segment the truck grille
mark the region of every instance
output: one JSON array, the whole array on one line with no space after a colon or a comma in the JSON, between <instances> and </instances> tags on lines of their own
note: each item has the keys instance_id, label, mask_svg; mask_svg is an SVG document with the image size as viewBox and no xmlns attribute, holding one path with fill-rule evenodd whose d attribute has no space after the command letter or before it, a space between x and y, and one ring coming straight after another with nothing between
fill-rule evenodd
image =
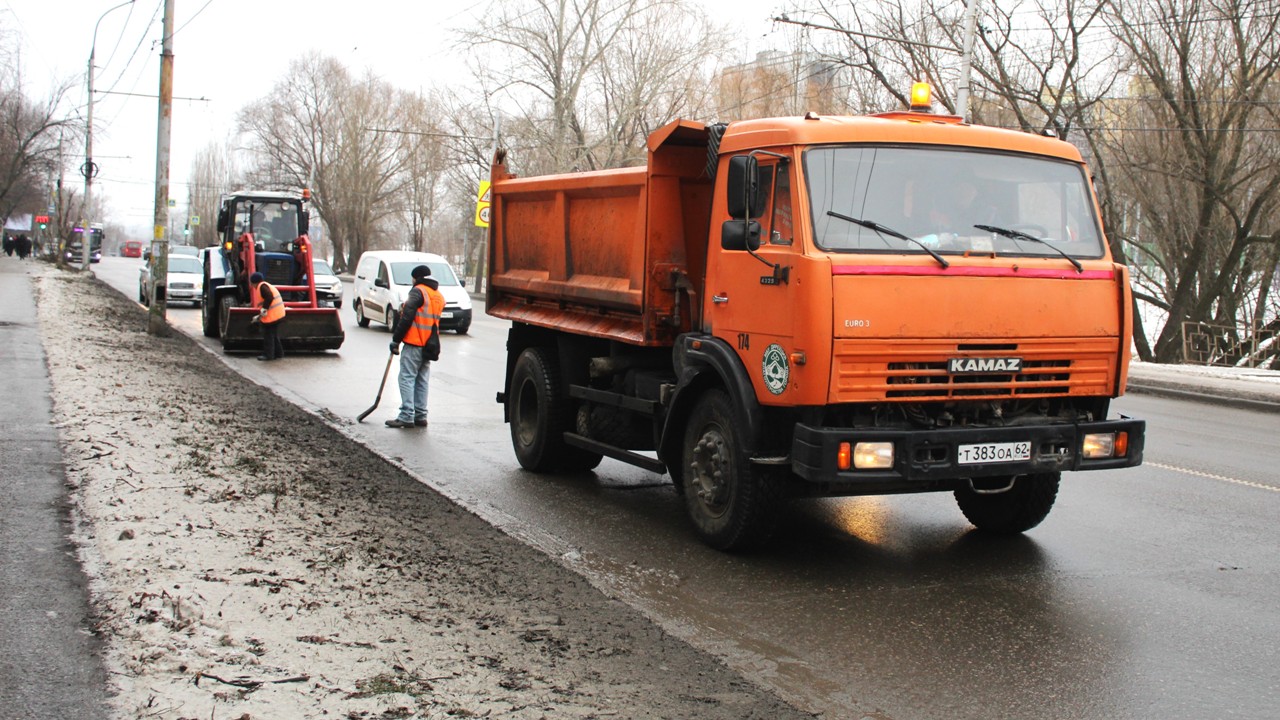
<instances>
[{"instance_id":1,"label":"truck grille","mask_svg":"<svg viewBox=\"0 0 1280 720\"><path fill-rule=\"evenodd\" d=\"M194 284L187 282L172 282L174 283L169 283L169 287L172 289L194 289Z\"/></svg>"},{"instance_id":2,"label":"truck grille","mask_svg":"<svg viewBox=\"0 0 1280 720\"><path fill-rule=\"evenodd\" d=\"M885 391L888 398L962 398L1068 394L1070 387L1071 361L1067 359L1026 361L1021 372L971 375L952 375L947 372L947 362L907 363L888 363L886 383L897 388Z\"/></svg>"},{"instance_id":3,"label":"truck grille","mask_svg":"<svg viewBox=\"0 0 1280 720\"><path fill-rule=\"evenodd\" d=\"M1118 341L1114 339L1083 338L1073 341L1069 340L958 344L927 341L917 343L887 342L883 343L838 341L832 371L831 398L833 402L859 402L889 400L948 400L999 399L1108 393L1114 385L1113 367L1119 355ZM971 374L948 373L948 359L955 357L1017 357L1022 359L1020 371Z\"/></svg>"}]
</instances>

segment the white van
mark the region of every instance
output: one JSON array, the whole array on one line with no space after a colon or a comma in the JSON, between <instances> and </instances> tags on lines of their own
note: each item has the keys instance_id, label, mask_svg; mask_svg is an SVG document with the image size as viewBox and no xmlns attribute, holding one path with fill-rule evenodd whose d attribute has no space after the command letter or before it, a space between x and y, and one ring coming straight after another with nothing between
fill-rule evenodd
<instances>
[{"instance_id":1,"label":"white van","mask_svg":"<svg viewBox=\"0 0 1280 720\"><path fill-rule=\"evenodd\" d=\"M451 329L460 334L468 333L472 318L472 303L464 285L444 258L435 254L405 251L370 251L362 254L357 264L354 280L353 307L360 327L368 327L372 320L393 327L398 317L399 311L413 285L411 274L413 267L426 264L431 270L431 277L439 283L439 290L447 303L440 322L441 329Z\"/></svg>"}]
</instances>

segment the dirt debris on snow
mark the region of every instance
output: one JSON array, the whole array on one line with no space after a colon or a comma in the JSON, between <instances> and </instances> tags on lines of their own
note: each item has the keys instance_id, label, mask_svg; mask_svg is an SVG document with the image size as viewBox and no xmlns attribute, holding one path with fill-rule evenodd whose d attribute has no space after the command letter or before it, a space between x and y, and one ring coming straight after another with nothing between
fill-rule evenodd
<instances>
[{"instance_id":1,"label":"dirt debris on snow","mask_svg":"<svg viewBox=\"0 0 1280 720\"><path fill-rule=\"evenodd\" d=\"M239 375L183 335L161 338L146 334L146 311L92 278L50 270L34 280L76 525L74 536L88 574L118 717L185 718L808 718L592 587L584 579L488 525L325 424Z\"/></svg>"}]
</instances>

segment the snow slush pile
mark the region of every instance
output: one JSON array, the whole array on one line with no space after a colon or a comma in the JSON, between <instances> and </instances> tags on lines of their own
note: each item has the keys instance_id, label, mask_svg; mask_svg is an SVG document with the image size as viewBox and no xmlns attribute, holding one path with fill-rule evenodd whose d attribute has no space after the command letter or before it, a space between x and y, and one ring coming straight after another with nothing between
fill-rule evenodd
<instances>
[{"instance_id":1,"label":"snow slush pile","mask_svg":"<svg viewBox=\"0 0 1280 720\"><path fill-rule=\"evenodd\" d=\"M48 359L75 520L74 538L84 561L118 717L195 718L762 718L806 717L599 592L577 575L496 530L302 411L241 377L183 336L160 338L147 335L145 311L94 280L50 270L37 280L40 324Z\"/></svg>"}]
</instances>

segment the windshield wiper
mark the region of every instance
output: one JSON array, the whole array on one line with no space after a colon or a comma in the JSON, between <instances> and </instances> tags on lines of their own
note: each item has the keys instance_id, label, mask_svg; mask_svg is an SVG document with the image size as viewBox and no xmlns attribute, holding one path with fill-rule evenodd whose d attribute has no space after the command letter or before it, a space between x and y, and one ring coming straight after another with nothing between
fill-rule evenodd
<instances>
[{"instance_id":1,"label":"windshield wiper","mask_svg":"<svg viewBox=\"0 0 1280 720\"><path fill-rule=\"evenodd\" d=\"M906 235L873 221L860 219L849 216L833 211L828 210L826 214L872 230L880 234L904 240L915 244L925 251L939 263L941 267L945 269L949 267L949 263L940 255L919 241Z\"/></svg>"},{"instance_id":2,"label":"windshield wiper","mask_svg":"<svg viewBox=\"0 0 1280 720\"><path fill-rule=\"evenodd\" d=\"M1026 240L1042 244L1053 250L1071 263L1079 274L1083 272L1082 264L1059 248L1043 239L1021 231L983 224L977 224L972 227L985 231L995 233L1014 240Z\"/></svg>"}]
</instances>

